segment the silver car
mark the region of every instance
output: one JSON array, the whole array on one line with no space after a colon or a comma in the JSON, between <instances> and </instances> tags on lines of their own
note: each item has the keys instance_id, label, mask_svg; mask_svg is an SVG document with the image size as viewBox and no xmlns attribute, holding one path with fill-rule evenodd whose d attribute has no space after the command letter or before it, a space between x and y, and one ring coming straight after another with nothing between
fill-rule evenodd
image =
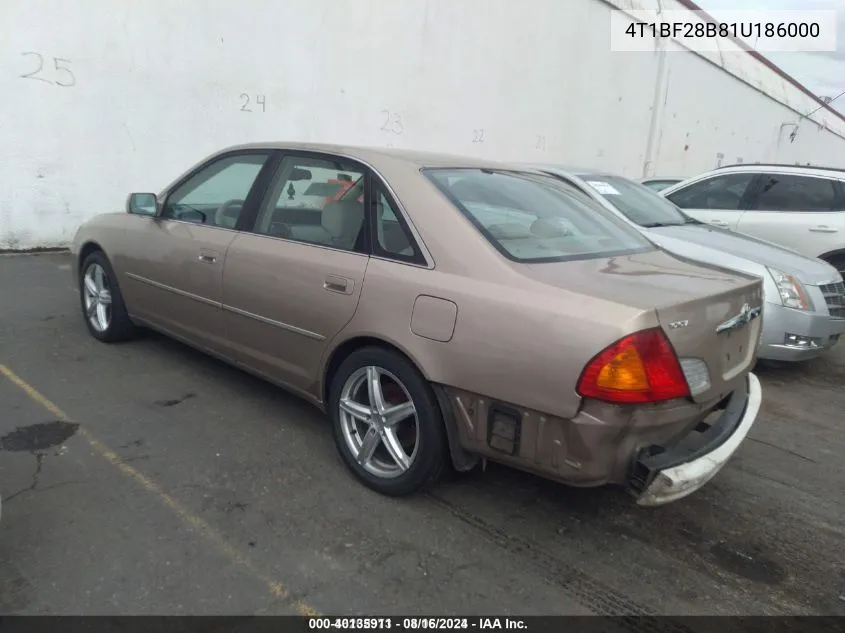
<instances>
[{"instance_id":1,"label":"silver car","mask_svg":"<svg viewBox=\"0 0 845 633\"><path fill-rule=\"evenodd\" d=\"M822 260L807 257L789 249L749 236L707 225L687 215L669 201L645 186L620 176L582 169L569 169L557 166L532 165L537 169L555 176L576 186L592 198L641 230L654 243L680 256L758 276L764 280L764 324L758 358L783 361L803 361L817 357L836 344L845 329L845 319L841 313L845 292L842 277L834 267Z\"/></svg>"}]
</instances>

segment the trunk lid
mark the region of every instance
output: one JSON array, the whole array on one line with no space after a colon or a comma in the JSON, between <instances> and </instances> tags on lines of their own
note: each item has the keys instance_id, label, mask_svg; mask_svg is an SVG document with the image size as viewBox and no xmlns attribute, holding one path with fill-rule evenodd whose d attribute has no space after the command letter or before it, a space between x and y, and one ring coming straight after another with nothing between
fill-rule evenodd
<instances>
[{"instance_id":1,"label":"trunk lid","mask_svg":"<svg viewBox=\"0 0 845 633\"><path fill-rule=\"evenodd\" d=\"M717 295L713 295L671 305L658 307L656 311L661 325L676 351L695 400L700 402L728 395L736 386L736 379L750 371L756 359L756 353L762 328L762 283L755 280L742 287L729 290ZM703 375L702 364L707 367L707 375Z\"/></svg>"},{"instance_id":2,"label":"trunk lid","mask_svg":"<svg viewBox=\"0 0 845 633\"><path fill-rule=\"evenodd\" d=\"M537 281L569 291L656 313L657 319L678 355L696 402L704 402L728 395L754 364L762 326L762 315L755 316L755 310L762 307L762 281L757 277L681 259L661 250L631 255L556 263L522 264L515 266L525 275ZM702 364L706 367L709 386L694 388L701 383Z\"/></svg>"}]
</instances>

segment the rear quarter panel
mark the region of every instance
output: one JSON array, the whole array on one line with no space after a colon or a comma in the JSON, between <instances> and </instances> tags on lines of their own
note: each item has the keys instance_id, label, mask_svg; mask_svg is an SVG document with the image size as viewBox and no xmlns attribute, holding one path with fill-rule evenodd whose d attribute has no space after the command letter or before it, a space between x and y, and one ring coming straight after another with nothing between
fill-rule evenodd
<instances>
[{"instance_id":1,"label":"rear quarter panel","mask_svg":"<svg viewBox=\"0 0 845 633\"><path fill-rule=\"evenodd\" d=\"M501 281L468 278L462 275L375 259L368 266L357 313L333 344L332 349L354 337L370 336L384 340L398 347L414 361L428 380L531 409L566 418L575 416L582 400L574 391L583 366L605 345L634 330L658 325L655 314L567 291L549 292L547 287L520 276L518 280L510 277L506 267L500 269ZM451 341L441 342L414 334L410 325L415 301L420 294L441 298L457 304L457 317Z\"/></svg>"}]
</instances>

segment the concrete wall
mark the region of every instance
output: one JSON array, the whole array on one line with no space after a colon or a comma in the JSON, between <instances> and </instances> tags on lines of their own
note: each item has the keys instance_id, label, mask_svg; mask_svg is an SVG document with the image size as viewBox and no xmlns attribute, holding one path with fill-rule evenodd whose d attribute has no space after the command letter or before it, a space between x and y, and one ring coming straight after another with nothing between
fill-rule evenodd
<instances>
[{"instance_id":1,"label":"concrete wall","mask_svg":"<svg viewBox=\"0 0 845 633\"><path fill-rule=\"evenodd\" d=\"M102 212L121 209L128 191L157 190L202 156L226 145L255 140L305 140L430 149L507 159L601 166L635 177L647 173L689 175L714 166L720 153L726 162L775 160L841 164L845 155L845 123L825 111L812 117L829 130L805 119L794 142L788 141L789 125L814 108L814 102L729 43L709 60L689 52L611 53L608 34L610 5L596 0L136 0L2 0L0 14L0 249L64 245L84 219ZM626 8L651 8L657 0L613 0Z\"/></svg>"}]
</instances>

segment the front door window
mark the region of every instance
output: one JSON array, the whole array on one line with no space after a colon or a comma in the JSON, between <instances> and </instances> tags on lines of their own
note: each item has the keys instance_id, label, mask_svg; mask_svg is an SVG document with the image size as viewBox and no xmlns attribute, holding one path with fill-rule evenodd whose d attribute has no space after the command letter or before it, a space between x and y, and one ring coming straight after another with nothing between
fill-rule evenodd
<instances>
[{"instance_id":1,"label":"front door window","mask_svg":"<svg viewBox=\"0 0 845 633\"><path fill-rule=\"evenodd\" d=\"M168 196L162 214L163 218L194 222L223 228L234 229L247 196L267 158L267 153L229 156L216 161L198 172L177 188Z\"/></svg>"}]
</instances>

